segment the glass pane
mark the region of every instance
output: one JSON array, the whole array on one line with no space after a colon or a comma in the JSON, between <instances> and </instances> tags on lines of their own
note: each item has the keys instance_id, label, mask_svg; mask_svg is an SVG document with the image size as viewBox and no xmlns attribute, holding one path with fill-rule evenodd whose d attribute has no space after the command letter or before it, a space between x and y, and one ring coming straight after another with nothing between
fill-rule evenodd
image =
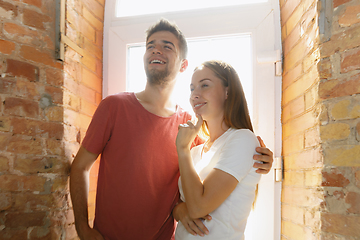
<instances>
[{"instance_id":1,"label":"glass pane","mask_svg":"<svg viewBox=\"0 0 360 240\"><path fill-rule=\"evenodd\" d=\"M238 36L214 37L199 39L187 40L189 49L188 56L189 65L187 70L183 73L179 75L173 94L174 101L178 103L184 109L193 114L191 106L189 102L191 76L196 66L207 60L215 59L222 60L231 64L237 72L240 78L246 97L251 118L253 118L253 73L251 35L236 35ZM128 46L128 58L127 87L127 91L134 92L142 91L145 87L146 81L146 77L143 65L143 57L145 50L145 45ZM245 239L252 240L252 236L253 228L257 225L252 210L247 222L245 233Z\"/></svg>"},{"instance_id":2,"label":"glass pane","mask_svg":"<svg viewBox=\"0 0 360 240\"><path fill-rule=\"evenodd\" d=\"M116 15L118 17L123 17L144 15L149 14L170 12L181 11L195 9L214 8L212 7L230 6L250 4L269 2L267 0L221 0L223 1L215 0L199 0L195 1L191 0L184 0L180 1L170 0L157 0L156 2L152 1L136 0L117 0Z\"/></svg>"},{"instance_id":3,"label":"glass pane","mask_svg":"<svg viewBox=\"0 0 360 240\"><path fill-rule=\"evenodd\" d=\"M215 59L222 60L231 64L236 70L240 78L245 93L249 108L250 116L252 116L253 110L253 93L252 70L253 72L251 37L250 35L235 35L237 36L214 37L199 39L188 39L188 57L189 65L187 70L179 76L173 95L175 102L187 111L192 112L189 102L191 76L196 66L207 60ZM137 46L129 46L128 53L127 91L134 92L142 91L145 87L146 81L146 77L143 65L143 55L145 51L145 46L135 45Z\"/></svg>"}]
</instances>

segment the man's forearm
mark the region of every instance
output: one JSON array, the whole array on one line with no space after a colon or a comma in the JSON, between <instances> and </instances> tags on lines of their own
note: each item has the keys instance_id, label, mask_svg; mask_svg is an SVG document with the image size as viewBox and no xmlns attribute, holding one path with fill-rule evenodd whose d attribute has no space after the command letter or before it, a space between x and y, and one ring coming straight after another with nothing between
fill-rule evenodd
<instances>
[{"instance_id":1,"label":"man's forearm","mask_svg":"<svg viewBox=\"0 0 360 240\"><path fill-rule=\"evenodd\" d=\"M87 202L88 200L89 178L89 171L84 169L80 169L76 166L72 166L70 177L70 191L73 208L75 219L75 223L77 232L80 236L84 228L89 228L88 221L88 206Z\"/></svg>"},{"instance_id":2,"label":"man's forearm","mask_svg":"<svg viewBox=\"0 0 360 240\"><path fill-rule=\"evenodd\" d=\"M89 173L92 166L96 160L99 154L94 154L88 151L83 147L81 146L73 162L71 167L70 180L70 191L73 208L75 219L75 223L78 234L81 239L89 239L87 235L91 232L88 222L88 207L87 200L88 202L89 179Z\"/></svg>"}]
</instances>

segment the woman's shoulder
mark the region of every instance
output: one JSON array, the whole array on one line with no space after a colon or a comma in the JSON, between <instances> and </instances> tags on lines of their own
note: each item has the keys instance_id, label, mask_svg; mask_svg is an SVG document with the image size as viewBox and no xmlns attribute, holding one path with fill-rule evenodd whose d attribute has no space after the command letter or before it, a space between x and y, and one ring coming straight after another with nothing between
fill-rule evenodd
<instances>
[{"instance_id":1,"label":"woman's shoulder","mask_svg":"<svg viewBox=\"0 0 360 240\"><path fill-rule=\"evenodd\" d=\"M229 137L234 138L240 138L257 139L256 135L250 130L248 129L237 129L231 128L229 132Z\"/></svg>"},{"instance_id":2,"label":"woman's shoulder","mask_svg":"<svg viewBox=\"0 0 360 240\"><path fill-rule=\"evenodd\" d=\"M255 146L255 147L259 146L259 142L256 136L251 130L247 129L236 129L233 128L229 129L229 131L228 136L225 141L225 142L230 143L239 143L243 145L245 144L251 146Z\"/></svg>"}]
</instances>

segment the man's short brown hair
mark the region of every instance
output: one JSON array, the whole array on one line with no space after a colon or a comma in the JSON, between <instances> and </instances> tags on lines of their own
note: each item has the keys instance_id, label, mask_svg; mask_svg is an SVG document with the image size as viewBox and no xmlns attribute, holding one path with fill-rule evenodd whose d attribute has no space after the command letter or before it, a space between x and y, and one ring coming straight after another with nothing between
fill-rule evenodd
<instances>
[{"instance_id":1,"label":"man's short brown hair","mask_svg":"<svg viewBox=\"0 0 360 240\"><path fill-rule=\"evenodd\" d=\"M179 42L180 56L181 60L186 59L188 49L186 40L184 35L180 30L176 24L171 22L166 19L163 18L147 29L146 33L146 41L148 41L149 37L152 35L157 32L163 31L167 31L172 33L175 35Z\"/></svg>"}]
</instances>

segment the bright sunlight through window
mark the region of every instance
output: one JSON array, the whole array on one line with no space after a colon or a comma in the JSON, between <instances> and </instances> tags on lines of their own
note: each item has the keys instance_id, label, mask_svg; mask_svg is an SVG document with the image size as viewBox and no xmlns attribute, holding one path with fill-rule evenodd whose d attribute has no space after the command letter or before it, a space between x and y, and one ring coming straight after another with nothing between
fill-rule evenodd
<instances>
[{"instance_id":1,"label":"bright sunlight through window","mask_svg":"<svg viewBox=\"0 0 360 240\"><path fill-rule=\"evenodd\" d=\"M176 1L174 0L159 0L155 2L154 1L134 0L118 0L116 8L116 17L124 17L144 15L151 14L160 13L181 11L195 9L200 9L217 7L228 6L243 5L248 4L263 3L269 1L267 0L210 0L195 0L197 1L189 0Z\"/></svg>"},{"instance_id":2,"label":"bright sunlight through window","mask_svg":"<svg viewBox=\"0 0 360 240\"><path fill-rule=\"evenodd\" d=\"M235 36L229 36L195 39L188 39L188 57L189 65L186 71L179 76L173 95L175 102L187 111L192 112L189 102L191 77L195 67L205 61L214 59L221 60L231 64L236 70L240 78L246 96L251 118L252 116L253 102L252 100L253 96L252 71L253 67L252 60L252 56L251 35L237 35ZM146 81L146 77L143 64L143 56L145 52L145 46L143 45L128 46L127 92L137 92L142 91L145 87Z\"/></svg>"}]
</instances>

